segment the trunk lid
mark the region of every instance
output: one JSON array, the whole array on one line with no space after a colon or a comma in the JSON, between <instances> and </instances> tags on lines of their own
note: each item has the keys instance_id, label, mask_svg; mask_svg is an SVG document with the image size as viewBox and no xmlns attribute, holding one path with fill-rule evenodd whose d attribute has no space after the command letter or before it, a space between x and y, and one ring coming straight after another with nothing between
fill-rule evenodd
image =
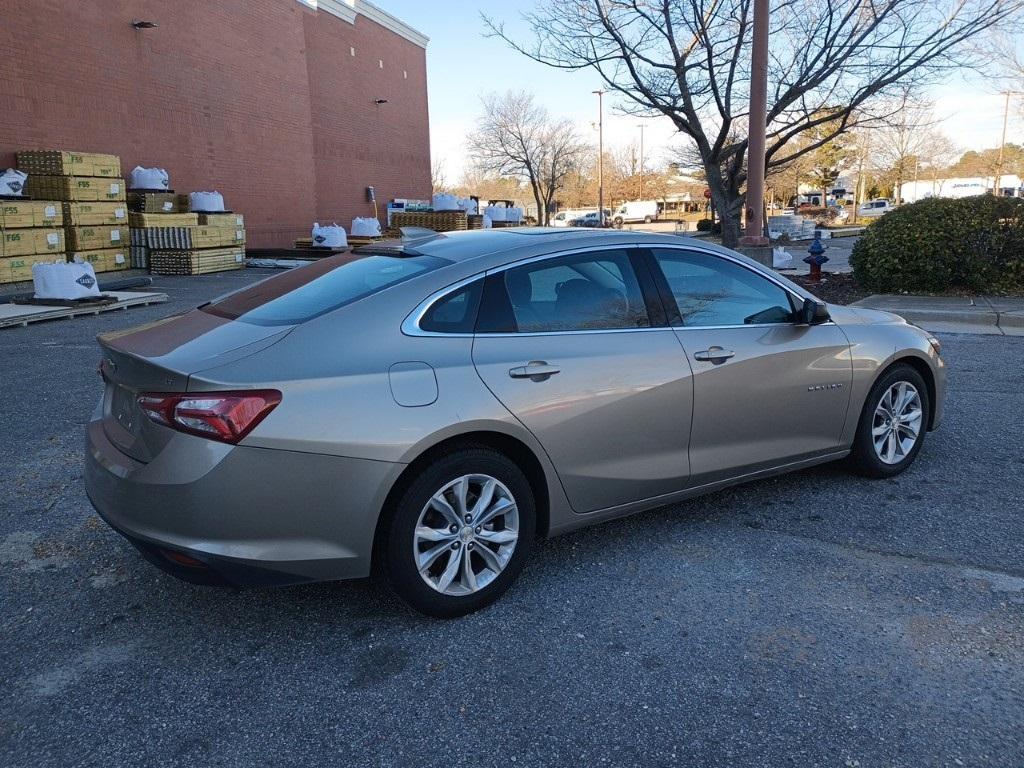
<instances>
[{"instance_id":1,"label":"trunk lid","mask_svg":"<svg viewBox=\"0 0 1024 768\"><path fill-rule=\"evenodd\" d=\"M170 431L150 421L138 408L137 397L142 392L187 392L191 373L236 361L268 347L285 337L295 326L263 326L234 321L198 310L134 328L100 335L98 341L102 349L101 373L105 383L103 402L103 428L109 440L128 456L140 462L148 462L163 448L170 436Z\"/></svg>"}]
</instances>

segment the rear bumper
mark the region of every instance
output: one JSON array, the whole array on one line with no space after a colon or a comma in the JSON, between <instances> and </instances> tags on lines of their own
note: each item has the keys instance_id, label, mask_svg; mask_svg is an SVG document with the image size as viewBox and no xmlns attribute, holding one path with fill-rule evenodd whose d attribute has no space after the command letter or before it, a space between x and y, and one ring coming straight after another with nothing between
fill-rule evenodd
<instances>
[{"instance_id":1,"label":"rear bumper","mask_svg":"<svg viewBox=\"0 0 1024 768\"><path fill-rule=\"evenodd\" d=\"M221 444L177 433L154 460L144 465L121 453L107 438L100 421L92 421L87 428L85 479L88 496L102 518L130 541L153 563L184 580L206 583L224 582L236 585L277 585L368 576L377 519L388 490L405 466L394 463ZM200 565L183 565L167 553L182 553Z\"/></svg>"}]
</instances>

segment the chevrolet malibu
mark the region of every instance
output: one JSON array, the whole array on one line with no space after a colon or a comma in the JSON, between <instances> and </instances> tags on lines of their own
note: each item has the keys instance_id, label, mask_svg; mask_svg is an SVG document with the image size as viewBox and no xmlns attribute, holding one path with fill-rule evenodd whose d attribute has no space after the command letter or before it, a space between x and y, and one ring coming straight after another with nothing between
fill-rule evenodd
<instances>
[{"instance_id":1,"label":"chevrolet malibu","mask_svg":"<svg viewBox=\"0 0 1024 768\"><path fill-rule=\"evenodd\" d=\"M824 304L798 286L736 253L692 239L634 232L512 228L441 235L377 244L293 270L157 323L100 337L105 392L87 428L86 490L100 515L154 564L190 582L268 585L364 577L378 567L399 596L420 612L452 617L479 609L505 592L527 562L532 541L755 479L842 459L867 477L888 478L907 469L942 416L945 374L938 341L892 314Z\"/></svg>"}]
</instances>

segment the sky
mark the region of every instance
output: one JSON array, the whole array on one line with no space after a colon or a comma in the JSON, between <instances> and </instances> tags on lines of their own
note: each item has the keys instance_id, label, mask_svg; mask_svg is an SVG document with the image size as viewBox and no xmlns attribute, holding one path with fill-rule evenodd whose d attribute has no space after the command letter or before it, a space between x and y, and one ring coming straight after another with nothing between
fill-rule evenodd
<instances>
[{"instance_id":1,"label":"sky","mask_svg":"<svg viewBox=\"0 0 1024 768\"><path fill-rule=\"evenodd\" d=\"M535 5L527 0L481 3L464 0L372 0L376 5L428 36L427 66L432 158L440 159L447 183L457 183L466 164L465 140L482 112L480 97L489 92L526 89L554 116L573 119L582 134L597 145L598 97L591 92L601 87L601 80L590 71L564 72L533 62L500 40L487 37L481 11L504 23L514 36L527 40L527 31L519 14ZM928 93L940 128L962 151L998 146L1001 137L1004 97L998 94L999 86L975 78L952 77ZM644 122L645 167L658 168L673 158L672 148L683 144L668 118L645 119L619 114L611 94L604 96L604 135L606 151L640 139L639 123ZM1007 141L1024 142L1023 95L1011 110Z\"/></svg>"}]
</instances>

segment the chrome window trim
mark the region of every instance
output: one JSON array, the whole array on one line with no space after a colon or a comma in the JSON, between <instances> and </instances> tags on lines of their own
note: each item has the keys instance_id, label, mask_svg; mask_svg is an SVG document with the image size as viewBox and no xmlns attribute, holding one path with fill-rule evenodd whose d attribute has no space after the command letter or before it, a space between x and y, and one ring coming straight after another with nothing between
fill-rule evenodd
<instances>
[{"instance_id":1,"label":"chrome window trim","mask_svg":"<svg viewBox=\"0 0 1024 768\"><path fill-rule=\"evenodd\" d=\"M423 317L434 304L475 281L486 277L486 272L480 272L449 285L431 294L425 299L406 317L401 326L401 330L404 335L418 337L474 338L474 333L453 333L434 331L427 331L420 328L419 324Z\"/></svg>"},{"instance_id":2,"label":"chrome window trim","mask_svg":"<svg viewBox=\"0 0 1024 768\"><path fill-rule=\"evenodd\" d=\"M579 247L530 257L480 272L451 284L429 295L406 317L401 326L401 330L404 335L416 337L473 338L477 336L491 338L612 333L626 333L685 330L716 330L720 329L790 327L804 325L800 323L778 323L695 326L685 325L629 328L490 333L453 333L421 330L419 323L432 305L476 280L480 279L531 263L578 254L613 250L648 249L662 249L694 252L727 260L764 278L784 291L802 304L805 298L766 272L729 255L696 245L687 244L628 242L586 247ZM835 325L832 319L820 325Z\"/></svg>"}]
</instances>

